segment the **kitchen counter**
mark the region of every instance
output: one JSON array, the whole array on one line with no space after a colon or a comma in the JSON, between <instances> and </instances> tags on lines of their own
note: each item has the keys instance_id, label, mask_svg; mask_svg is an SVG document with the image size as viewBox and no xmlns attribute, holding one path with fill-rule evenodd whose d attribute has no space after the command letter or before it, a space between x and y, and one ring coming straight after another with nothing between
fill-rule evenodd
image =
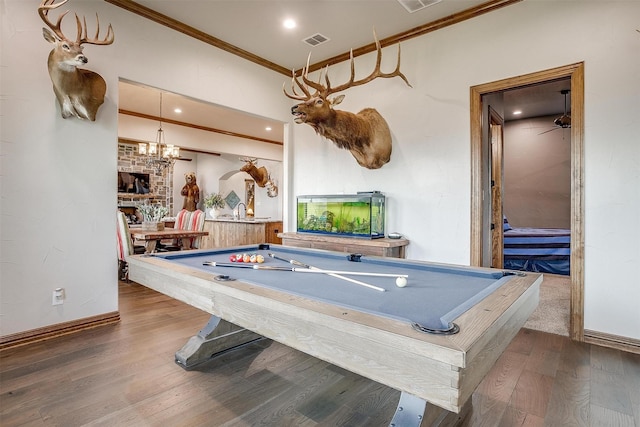
<instances>
[{"instance_id":1,"label":"kitchen counter","mask_svg":"<svg viewBox=\"0 0 640 427\"><path fill-rule=\"evenodd\" d=\"M264 217L246 218L235 219L231 217L219 217L214 219L206 218L205 221L218 222L245 223L271 223L276 222L281 224L282 220L274 219L268 217Z\"/></svg>"},{"instance_id":2,"label":"kitchen counter","mask_svg":"<svg viewBox=\"0 0 640 427\"><path fill-rule=\"evenodd\" d=\"M217 219L205 219L204 231L208 231L209 235L202 238L201 245L201 249L207 249L254 244L269 243L281 244L282 240L277 235L282 232L282 221L264 217L259 217L252 219L234 219L231 217L218 217Z\"/></svg>"}]
</instances>

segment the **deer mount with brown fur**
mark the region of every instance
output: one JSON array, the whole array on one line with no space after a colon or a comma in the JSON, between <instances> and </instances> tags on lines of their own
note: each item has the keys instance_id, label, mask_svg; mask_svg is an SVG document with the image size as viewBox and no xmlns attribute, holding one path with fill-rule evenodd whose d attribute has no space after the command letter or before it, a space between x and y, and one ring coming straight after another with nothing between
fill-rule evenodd
<instances>
[{"instance_id":1,"label":"deer mount with brown fur","mask_svg":"<svg viewBox=\"0 0 640 427\"><path fill-rule=\"evenodd\" d=\"M257 158L240 158L240 160L246 162L244 166L240 170L240 171L248 173L254 180L258 186L262 188L267 187L267 195L270 197L276 197L278 193L278 189L275 183L271 178L265 166L259 167L256 166Z\"/></svg>"},{"instance_id":2,"label":"deer mount with brown fur","mask_svg":"<svg viewBox=\"0 0 640 427\"><path fill-rule=\"evenodd\" d=\"M95 36L91 38L87 38L87 23L83 17L83 24L76 13L77 36L75 41L66 38L61 29L61 24L64 17L69 11L63 12L58 18L55 24L49 21L48 14L50 10L55 9L65 4L68 0L55 4L55 0L42 0L38 12L42 20L51 30L43 27L43 35L45 40L55 45L48 58L48 68L54 91L61 109L61 114L64 119L72 116L95 121L97 110L103 104L106 91L106 83L100 75L90 70L82 69L77 67L87 63L88 59L83 53L83 44L104 45L111 45L114 40L114 33L111 25L109 25L105 39L98 40L100 29L98 16L96 13L97 28Z\"/></svg>"},{"instance_id":3,"label":"deer mount with brown fur","mask_svg":"<svg viewBox=\"0 0 640 427\"><path fill-rule=\"evenodd\" d=\"M348 88L365 84L379 77L384 78L400 77L410 88L411 86L404 74L400 72L400 47L398 47L398 57L396 69L390 73L382 73L380 69L382 56L381 47L374 30L374 36L377 52L377 57L374 71L368 76L356 81L353 50L350 54L350 66L351 72L349 82L332 88L328 75L328 65L321 73L317 83L308 78L310 55L301 73L302 83L293 71L290 95L283 86L283 93L291 99L303 101L290 109L296 123L305 123L309 125L320 135L332 141L340 148L349 150L356 160L358 164L369 169L377 169L389 162L392 150L392 140L389 126L383 117L374 108L366 108L356 114L332 108L343 101L345 94L329 99L329 95L346 90ZM304 93L298 95L295 85ZM324 73L325 85L321 83ZM316 90L312 94L310 88Z\"/></svg>"},{"instance_id":4,"label":"deer mount with brown fur","mask_svg":"<svg viewBox=\"0 0 640 427\"><path fill-rule=\"evenodd\" d=\"M258 168L256 165L257 159L255 158L242 158L241 160L246 162L244 166L240 170L249 174L254 180L258 186L264 188L269 178L268 170L263 166Z\"/></svg>"}]
</instances>

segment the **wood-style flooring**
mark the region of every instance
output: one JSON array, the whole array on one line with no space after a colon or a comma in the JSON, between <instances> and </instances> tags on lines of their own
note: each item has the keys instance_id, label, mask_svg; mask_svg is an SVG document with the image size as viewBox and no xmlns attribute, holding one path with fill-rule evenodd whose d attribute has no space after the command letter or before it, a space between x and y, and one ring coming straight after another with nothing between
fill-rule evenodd
<instances>
[{"instance_id":1,"label":"wood-style flooring","mask_svg":"<svg viewBox=\"0 0 640 427\"><path fill-rule=\"evenodd\" d=\"M173 363L174 353L209 319L207 314L134 283L120 283L120 323L0 352L0 426L254 426L386 426L394 413L400 392L266 339L223 355L188 372ZM523 328L473 395L473 409L463 426L640 426L640 355L574 342L565 337Z\"/></svg>"}]
</instances>

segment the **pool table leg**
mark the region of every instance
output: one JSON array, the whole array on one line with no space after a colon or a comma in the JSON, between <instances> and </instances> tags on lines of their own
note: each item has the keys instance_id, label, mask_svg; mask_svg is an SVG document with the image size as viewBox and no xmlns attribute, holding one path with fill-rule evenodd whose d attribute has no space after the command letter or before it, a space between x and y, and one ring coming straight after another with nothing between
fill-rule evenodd
<instances>
[{"instance_id":1,"label":"pool table leg","mask_svg":"<svg viewBox=\"0 0 640 427\"><path fill-rule=\"evenodd\" d=\"M463 421L471 414L472 406L472 400L470 397L467 401L460 409L458 413L452 412L428 402L414 395L402 391L396 411L389 425L391 427L450 427L462 425Z\"/></svg>"},{"instance_id":2,"label":"pool table leg","mask_svg":"<svg viewBox=\"0 0 640 427\"><path fill-rule=\"evenodd\" d=\"M391 427L420 427L424 414L427 402L425 400L405 392L401 392L401 394L396 411L389 425Z\"/></svg>"},{"instance_id":3,"label":"pool table leg","mask_svg":"<svg viewBox=\"0 0 640 427\"><path fill-rule=\"evenodd\" d=\"M199 364L207 361L217 354L262 338L262 336L251 331L247 330L214 315L212 315L207 324L199 331L197 335L191 337L185 345L180 350L175 353L175 362L187 370Z\"/></svg>"}]
</instances>

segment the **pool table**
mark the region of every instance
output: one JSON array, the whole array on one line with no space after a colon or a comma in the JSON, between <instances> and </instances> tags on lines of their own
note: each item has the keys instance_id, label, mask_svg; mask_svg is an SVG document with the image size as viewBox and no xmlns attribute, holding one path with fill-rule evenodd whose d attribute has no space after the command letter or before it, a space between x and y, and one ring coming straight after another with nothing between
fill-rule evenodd
<instances>
[{"instance_id":1,"label":"pool table","mask_svg":"<svg viewBox=\"0 0 640 427\"><path fill-rule=\"evenodd\" d=\"M543 276L539 274L459 266L263 244L216 249L132 256L128 258L130 279L212 314L210 321L176 353L176 362L185 368L190 368L209 359L216 354L262 337L266 337L401 391L401 399L391 424L419 426L423 421L461 418L470 409L472 393L538 304L539 288ZM262 255L264 263L240 263L230 260L238 254ZM408 275L406 286L398 287L395 278Z\"/></svg>"}]
</instances>

